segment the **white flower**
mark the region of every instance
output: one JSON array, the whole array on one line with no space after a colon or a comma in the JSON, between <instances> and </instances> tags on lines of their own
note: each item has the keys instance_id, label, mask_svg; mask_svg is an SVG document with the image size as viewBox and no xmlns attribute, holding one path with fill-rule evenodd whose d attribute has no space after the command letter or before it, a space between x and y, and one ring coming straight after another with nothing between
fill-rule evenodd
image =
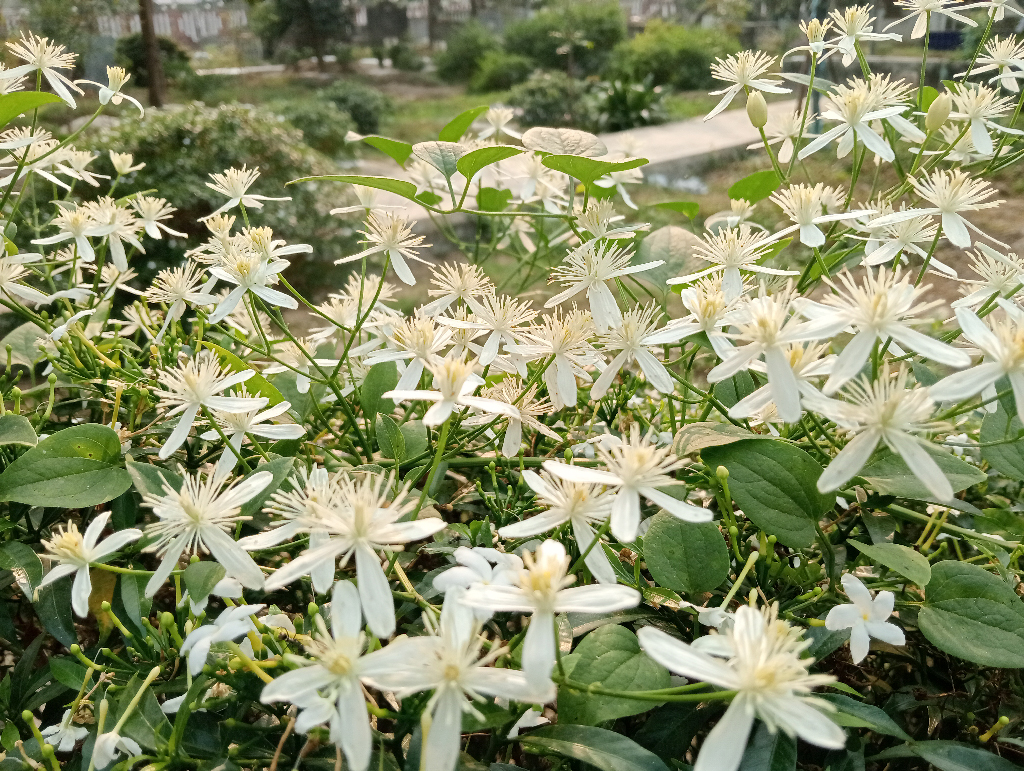
<instances>
[{"instance_id":1,"label":"white flower","mask_svg":"<svg viewBox=\"0 0 1024 771\"><path fill-rule=\"evenodd\" d=\"M635 540L640 522L640 495L680 519L691 522L711 521L711 511L675 498L658 488L682 484L669 475L687 464L685 460L677 457L670 446L658 447L640 434L639 427L635 424L627 440L617 444L601 443L596 446L596 452L608 471L561 463L551 460L544 461L543 468L559 478L574 482L600 484L617 489L612 494L611 533L620 542L629 543Z\"/></svg>"},{"instance_id":2,"label":"white flower","mask_svg":"<svg viewBox=\"0 0 1024 771\"><path fill-rule=\"evenodd\" d=\"M495 585L514 585L524 562L518 555L501 552L493 548L459 546L452 555L457 564L435 575L431 583L437 591L445 593L454 588L465 589L474 584ZM475 613L479 621L485 622L491 618L494 613L486 608L476 608Z\"/></svg>"},{"instance_id":3,"label":"white flower","mask_svg":"<svg viewBox=\"0 0 1024 771\"><path fill-rule=\"evenodd\" d=\"M941 216L942 234L954 245L964 249L972 245L969 229L998 243L964 218L961 213L996 207L1005 201L986 201L998 192L988 181L973 178L967 173L959 169L947 170L937 170L922 179L909 179L916 193L923 199L932 204L932 208L912 208L890 214L872 221L872 226L881 226L906 220L920 215Z\"/></svg>"},{"instance_id":4,"label":"white flower","mask_svg":"<svg viewBox=\"0 0 1024 771\"><path fill-rule=\"evenodd\" d=\"M901 41L901 35L894 33L877 33L873 31L875 19L871 14L873 7L869 5L859 5L831 11L830 17L837 27L840 37L831 42L835 49L842 53L842 62L844 66L849 66L857 57L856 47L861 42L865 42L889 40ZM831 50L821 58L826 58L832 54Z\"/></svg>"},{"instance_id":5,"label":"white flower","mask_svg":"<svg viewBox=\"0 0 1024 771\"><path fill-rule=\"evenodd\" d=\"M217 323L234 310L246 292L252 293L268 304L291 309L298 308L297 299L270 287L278 280L278 274L291 264L286 260L280 259L269 261L251 249L234 246L222 255L220 263L210 269L210 274L216 278L235 285L229 293L217 306L210 318L211 323Z\"/></svg>"},{"instance_id":6,"label":"white flower","mask_svg":"<svg viewBox=\"0 0 1024 771\"><path fill-rule=\"evenodd\" d=\"M816 226L822 224L857 218L874 212L870 210L854 210L832 214L825 213L825 186L820 182L813 186L802 184L792 185L771 195L771 201L780 207L783 211L795 224L775 233L772 238L778 239L798 230L800 243L812 247L820 247L826 242L825 234Z\"/></svg>"},{"instance_id":7,"label":"white flower","mask_svg":"<svg viewBox=\"0 0 1024 771\"><path fill-rule=\"evenodd\" d=\"M716 212L706 218L704 225L706 230L714 230L716 225L720 227L734 228L744 224L757 229L766 230L763 226L751 221L756 205L744 199L732 199L730 203L730 209ZM760 142L747 149L753 149L762 146Z\"/></svg>"},{"instance_id":8,"label":"white flower","mask_svg":"<svg viewBox=\"0 0 1024 771\"><path fill-rule=\"evenodd\" d=\"M822 356L828 345L792 343L782 348L782 352L795 379L797 392L795 397L801 410L821 394L813 384L811 380L829 374L836 358L834 354ZM762 414L764 410L774 405L776 416L781 417L771 380L739 401L729 409L729 416L736 419L753 417ZM784 399L791 399L789 392L784 392ZM761 369L752 364L751 369Z\"/></svg>"},{"instance_id":9,"label":"white flower","mask_svg":"<svg viewBox=\"0 0 1024 771\"><path fill-rule=\"evenodd\" d=\"M564 315L556 312L541 318L541 324L529 331L528 342L506 347L514 352L530 358L554 357L543 376L552 402L556 410L568 406L575 407L577 402L577 377L590 383L591 377L585 368L597 361L597 355L589 340L595 329L590 313L574 308Z\"/></svg>"},{"instance_id":10,"label":"white flower","mask_svg":"<svg viewBox=\"0 0 1024 771\"><path fill-rule=\"evenodd\" d=\"M329 213L334 215L357 212L367 212L389 210L401 210L406 207L399 205L383 205L380 201L386 193L380 189L354 184L349 187L358 199L360 205L348 206L331 209Z\"/></svg>"},{"instance_id":11,"label":"white flower","mask_svg":"<svg viewBox=\"0 0 1024 771\"><path fill-rule=\"evenodd\" d=\"M507 126L515 118L515 111L510 108L498 106L489 108L483 117L488 126L478 133L478 138L482 140L493 136L498 137L503 133L510 137L521 139L523 135L519 132L511 129Z\"/></svg>"},{"instance_id":12,"label":"white flower","mask_svg":"<svg viewBox=\"0 0 1024 771\"><path fill-rule=\"evenodd\" d=\"M536 318L537 312L530 307L533 301L522 301L507 295L498 296L492 293L487 293L478 298L469 297L465 300L473 315L466 319L438 317L437 322L456 329L475 330L488 334L479 355L479 363L484 366L491 364L498 355L502 342L507 346L522 342L527 330L522 328Z\"/></svg>"},{"instance_id":13,"label":"white flower","mask_svg":"<svg viewBox=\"0 0 1024 771\"><path fill-rule=\"evenodd\" d=\"M723 359L734 347L723 329L731 324L740 312L741 302L745 291L742 284L739 292L734 298L727 298L723 289L723 275L713 275L698 280L680 291L680 300L691 315L672 320L662 329L652 333L647 339L650 344L672 343L700 333L706 334L714 351Z\"/></svg>"},{"instance_id":14,"label":"white flower","mask_svg":"<svg viewBox=\"0 0 1024 771\"><path fill-rule=\"evenodd\" d=\"M90 212L92 219L97 223L94 234L107 238L111 260L118 270L123 272L128 270L127 254L123 245L127 243L142 254L145 250L136 235L141 229L140 223L128 209L118 205L116 201L108 196L86 205Z\"/></svg>"},{"instance_id":15,"label":"white flower","mask_svg":"<svg viewBox=\"0 0 1024 771\"><path fill-rule=\"evenodd\" d=\"M746 90L753 90L777 94L790 93L790 89L781 86L782 81L762 78L775 63L776 58L760 51L744 51L737 54L718 59L710 66L713 78L733 84L724 89L710 92L712 96L723 95L719 103L703 120L709 120L725 110L739 93Z\"/></svg>"},{"instance_id":16,"label":"white flower","mask_svg":"<svg viewBox=\"0 0 1024 771\"><path fill-rule=\"evenodd\" d=\"M147 235L153 239L162 239L161 231L182 238L188 237L185 233L171 229L162 223L162 220L169 219L176 210L173 206L169 205L165 199L148 196L139 196L131 200L131 204L138 214Z\"/></svg>"},{"instance_id":17,"label":"white flower","mask_svg":"<svg viewBox=\"0 0 1024 771\"><path fill-rule=\"evenodd\" d=\"M387 334L388 348L370 353L366 359L366 364L370 366L387 361L406 362L403 374L395 388L396 391L406 391L415 389L419 384L424 368L436 365L441 359L441 352L451 344L453 336L452 330L447 326L439 326L438 322L443 320L414 315L401 321Z\"/></svg>"},{"instance_id":18,"label":"white flower","mask_svg":"<svg viewBox=\"0 0 1024 771\"><path fill-rule=\"evenodd\" d=\"M98 87L99 91L98 95L100 103L104 105L111 103L118 106L123 99L131 102L139 109L140 115L144 116L144 108L135 98L127 94L121 93L122 88L131 76L122 67L107 66L106 71L109 83L103 84L88 80L77 81Z\"/></svg>"},{"instance_id":19,"label":"white flower","mask_svg":"<svg viewBox=\"0 0 1024 771\"><path fill-rule=\"evenodd\" d=\"M412 693L429 690L435 691L424 708L429 718L422 745L422 768L432 771L454 771L459 757L463 712L483 718L473 706L473 701L483 701L485 696L496 697L530 703L542 703L554 698L555 691L548 679L538 682L530 676L524 653L530 643L524 643L523 672L487 666L507 652L507 648L492 644L489 651L483 652L486 639L479 634L479 625L470 609L460 602L461 590L453 589L446 596L438 626L427 616L428 635L404 639L395 649L395 670L368 677L376 688L393 691L400 698ZM486 587L478 585L469 590L496 590L513 587ZM553 616L547 627L553 631Z\"/></svg>"},{"instance_id":20,"label":"white flower","mask_svg":"<svg viewBox=\"0 0 1024 771\"><path fill-rule=\"evenodd\" d=\"M564 263L556 267L552 273L550 281L559 282L566 288L545 303L545 308L551 308L568 300L585 290L598 332L622 324L622 315L614 295L606 282L614 281L624 276L652 269L664 264L663 259L634 266L629 265L632 255L632 250L615 248L609 244L600 244L592 240L571 251L566 257Z\"/></svg>"},{"instance_id":21,"label":"white flower","mask_svg":"<svg viewBox=\"0 0 1024 771\"><path fill-rule=\"evenodd\" d=\"M826 628L833 630L850 629L850 647L851 655L854 665L859 663L868 655L870 638L875 638L892 645L901 646L906 644L904 631L894 624L886 622L893 612L895 597L892 591L879 591L873 599L871 593L858 578L850 573L845 573L841 579L842 586L852 604L838 605L830 609L826 619Z\"/></svg>"},{"instance_id":22,"label":"white flower","mask_svg":"<svg viewBox=\"0 0 1024 771\"><path fill-rule=\"evenodd\" d=\"M62 153L62 161L56 166L64 173L81 180L94 187L99 187L99 179L109 179L108 176L94 173L85 168L98 156L89 151L81 151L69 149Z\"/></svg>"},{"instance_id":23,"label":"white flower","mask_svg":"<svg viewBox=\"0 0 1024 771\"><path fill-rule=\"evenodd\" d=\"M338 493L328 504L318 503L297 513L296 522L309 530L321 530L329 536L327 542L310 548L273 574L265 583L268 592L291 583L323 563L333 564L340 557L343 566L354 556L360 596L365 617L373 633L381 638L388 638L395 630L394 604L391 589L377 553L384 548L393 550L406 543L429 537L446 526L445 521L435 518L399 521L416 506L415 500L408 500L409 486L398 489L391 502L387 501L393 482L391 477L370 473L361 473L358 479L343 478L338 481Z\"/></svg>"},{"instance_id":24,"label":"white flower","mask_svg":"<svg viewBox=\"0 0 1024 771\"><path fill-rule=\"evenodd\" d=\"M258 407L245 412L229 413L214 412L214 418L221 427L229 446L224 448L215 470L215 475L222 476L229 474L235 467L238 459L232 449L239 452L248 434L276 441L299 439L305 434L305 427L292 423L273 424L268 422L287 412L291 407L290 402L282 401L262 411ZM203 440L216 441L220 436L217 430L211 430L199 435ZM242 398L248 396L243 387Z\"/></svg>"},{"instance_id":25,"label":"white flower","mask_svg":"<svg viewBox=\"0 0 1024 771\"><path fill-rule=\"evenodd\" d=\"M59 231L57 235L33 240L32 244L48 245L70 240L74 240L79 258L85 262L91 262L95 260L95 252L87 237L102 234L103 230L100 224L96 222L90 209L82 206L67 208L59 207L59 211L50 224L57 227Z\"/></svg>"},{"instance_id":26,"label":"white flower","mask_svg":"<svg viewBox=\"0 0 1024 771\"><path fill-rule=\"evenodd\" d=\"M519 417L508 417L508 423L501 448L501 454L507 457L516 457L523 445L523 425L535 430L556 441L560 441L561 437L545 424L539 421L536 416L550 414L553 410L553 405L546 399L536 400L538 387L535 383L524 393L522 380L514 376L508 376L496 385L486 389L481 394L482 398L490 399L510 405L518 411ZM493 418L485 414L462 421L465 426L492 422Z\"/></svg>"},{"instance_id":27,"label":"white flower","mask_svg":"<svg viewBox=\"0 0 1024 771\"><path fill-rule=\"evenodd\" d=\"M638 306L626 312L618 324L599 334L603 352L619 351L605 368L591 389L591 398L601 399L622 367L635 360L649 383L661 393L671 393L674 389L674 384L668 371L651 349L661 344L676 340L685 335L685 331L678 328L670 335L666 335L664 330L654 331L662 311L653 303L647 306Z\"/></svg>"},{"instance_id":28,"label":"white flower","mask_svg":"<svg viewBox=\"0 0 1024 771\"><path fill-rule=\"evenodd\" d=\"M400 642L368 654L364 653L367 641L362 630L359 593L349 581L339 581L334 586L330 606L330 631L319 613L315 617L316 627L304 646L310 658L292 654L287 655L288 662L300 666L276 678L264 687L260 699L264 703L291 702L301 709L294 725L297 731L305 733L324 722L330 726L330 740L343 750L349 767L355 771L365 771L369 764L373 740L361 682L376 675L385 675L404 662L407 651Z\"/></svg>"},{"instance_id":29,"label":"white flower","mask_svg":"<svg viewBox=\"0 0 1024 771\"><path fill-rule=\"evenodd\" d=\"M48 301L48 296L38 290L23 283L25 277L31 275L29 269L24 266L40 259L40 255L4 255L0 260L0 290L17 302L44 303Z\"/></svg>"},{"instance_id":30,"label":"white flower","mask_svg":"<svg viewBox=\"0 0 1024 771\"><path fill-rule=\"evenodd\" d=\"M912 40L923 37L927 33L929 20L933 14L939 14L976 28L977 23L972 19L952 11L949 7L959 4L962 0L895 0L895 6L908 10L909 14L889 24L886 29L911 19L916 19L910 38Z\"/></svg>"},{"instance_id":31,"label":"white flower","mask_svg":"<svg viewBox=\"0 0 1024 771\"><path fill-rule=\"evenodd\" d=\"M215 409L224 412L244 412L265 406L268 400L264 397L254 399L218 395L229 388L245 381L256 374L251 370L230 373L226 372L213 352L206 350L199 352L195 357L185 360L179 368L160 372L158 378L165 388L152 391L161 399L162 406L171 406L168 417L181 413L179 422L161 449L159 455L160 459L166 459L185 442L190 429L202 408Z\"/></svg>"},{"instance_id":32,"label":"white flower","mask_svg":"<svg viewBox=\"0 0 1024 771\"><path fill-rule=\"evenodd\" d=\"M69 89L82 95L83 91L57 69L73 70L77 55L73 53L65 53L65 46L51 43L46 37L38 37L30 33L16 42L8 42L7 46L15 56L28 63L8 69L0 70L0 79L5 81L17 79L33 72L39 71L57 95L72 108L76 108L76 102Z\"/></svg>"},{"instance_id":33,"label":"white flower","mask_svg":"<svg viewBox=\"0 0 1024 771\"><path fill-rule=\"evenodd\" d=\"M466 591L464 601L467 606L499 612L531 613L531 618L522 647L522 668L529 684L537 688L545 688L555 663L555 613L573 612L606 614L636 606L642 597L636 590L621 585L599 584L570 588L576 576L567 576L570 559L561 543L546 539L533 554L523 552L525 567L519 574L515 586L473 585Z\"/></svg>"},{"instance_id":34,"label":"white flower","mask_svg":"<svg viewBox=\"0 0 1024 771\"><path fill-rule=\"evenodd\" d=\"M590 201L585 211L578 214L577 219L577 226L591 235L590 241L602 239L621 240L632 240L638 231L650 229L650 225L646 223L634 224L618 224L624 220L624 216L615 214L614 203L609 199L596 199Z\"/></svg>"},{"instance_id":35,"label":"white flower","mask_svg":"<svg viewBox=\"0 0 1024 771\"><path fill-rule=\"evenodd\" d=\"M1002 254L984 244L979 242L977 251L972 254L970 268L981 279L959 279L962 284L961 292L966 295L950 303L954 309L961 306L970 307L981 305L997 294L1009 297L1018 286L1024 283L1024 261L1014 253Z\"/></svg>"},{"instance_id":36,"label":"white flower","mask_svg":"<svg viewBox=\"0 0 1024 771\"><path fill-rule=\"evenodd\" d=\"M468 299L494 293L494 285L478 266L467 263L443 263L432 269L431 284L437 287L428 290L428 295L438 298L420 308L420 313L425 316L435 316L444 312L454 303L458 301L465 303Z\"/></svg>"},{"instance_id":37,"label":"white flower","mask_svg":"<svg viewBox=\"0 0 1024 771\"><path fill-rule=\"evenodd\" d=\"M156 337L157 341L161 340L170 323L183 315L188 305L210 305L216 302L216 298L202 290L201 284L203 277L201 269L196 263L188 261L183 265L161 270L154 279L150 287L145 294L148 301L156 303L165 303L169 305L164 322Z\"/></svg>"},{"instance_id":38,"label":"white flower","mask_svg":"<svg viewBox=\"0 0 1024 771\"><path fill-rule=\"evenodd\" d=\"M109 153L111 162L116 172L120 177L141 169L145 167L146 163L133 164L133 155L130 153L119 153L112 150Z\"/></svg>"},{"instance_id":39,"label":"white flower","mask_svg":"<svg viewBox=\"0 0 1024 771\"><path fill-rule=\"evenodd\" d=\"M996 123L994 119L1002 116L1014 107L1014 97L998 97L996 90L980 84L964 84L950 94L957 110L948 115L953 119L969 121L971 139L976 150L984 156L991 156L995 151L995 145L989 130L1017 135L1024 134L1022 131Z\"/></svg>"},{"instance_id":40,"label":"white flower","mask_svg":"<svg viewBox=\"0 0 1024 771\"><path fill-rule=\"evenodd\" d=\"M69 317L61 324L55 327L49 334L49 338L54 341L60 340L67 335L69 328L81 319L92 315L96 309L88 309L79 311Z\"/></svg>"},{"instance_id":41,"label":"white flower","mask_svg":"<svg viewBox=\"0 0 1024 771\"><path fill-rule=\"evenodd\" d=\"M921 245L930 244L936 236L938 225L927 216L920 216L883 226L874 238L857 236L866 240L865 257L863 264L867 266L892 265L902 255L908 252L915 254L924 261L928 259L928 253ZM930 268L938 269L947 276L956 277L956 271L935 259L933 255L929 264Z\"/></svg>"},{"instance_id":42,"label":"white flower","mask_svg":"<svg viewBox=\"0 0 1024 771\"><path fill-rule=\"evenodd\" d=\"M846 739L844 731L823 713L833 709L829 703L809 695L814 688L835 682L831 675L808 673L814 659L800 655L811 643L788 623L777 618L777 606L762 611L743 605L736 612L734 621L711 651L700 650L652 626L643 627L638 633L641 648L653 659L677 674L737 692L725 713L704 741L693 771L738 771L755 718L761 720L773 732L778 730L828 749L843 749Z\"/></svg>"},{"instance_id":43,"label":"white flower","mask_svg":"<svg viewBox=\"0 0 1024 771\"><path fill-rule=\"evenodd\" d=\"M503 538L523 538L547 532L567 522L571 524L573 535L582 554L588 552L583 560L599 583L617 583L616 576L600 542L594 543L596 536L594 527L603 524L610 516L613 497L605 492L605 486L588 483L581 483L564 480L544 471L540 475L531 470L524 470L523 477L535 494L537 502L547 507L547 511L502 528L497 533Z\"/></svg>"},{"instance_id":44,"label":"white flower","mask_svg":"<svg viewBox=\"0 0 1024 771\"><path fill-rule=\"evenodd\" d=\"M54 746L58 752L69 752L73 750L76 743L86 737L89 733L86 728L72 724L73 713L68 709L64 713L60 723L42 728L40 732L50 745Z\"/></svg>"},{"instance_id":45,"label":"white flower","mask_svg":"<svg viewBox=\"0 0 1024 771\"><path fill-rule=\"evenodd\" d=\"M819 478L817 486L822 493L836 490L856 475L868 460L880 442L885 442L889 449L901 456L911 471L937 500L947 501L953 498L952 487L933 457L926 449L930 443L916 434L934 430L937 426L930 421L934 408L934 399L926 388L906 388L908 373L903 365L894 376L886 369L875 382L865 377L848 385L849 402L829 400L814 408L818 413L826 414L839 425L856 434L835 457Z\"/></svg>"},{"instance_id":46,"label":"white flower","mask_svg":"<svg viewBox=\"0 0 1024 771\"><path fill-rule=\"evenodd\" d=\"M959 368L967 366L971 361L967 354L910 327L910 323L921 321L920 316L940 303L918 303L919 298L928 290L928 286L914 286L909 275L902 275L899 268L892 272L882 267L877 273L868 268L862 285L856 284L851 274L844 272L838 275L839 286L832 283L834 294L823 297L823 304L801 298L798 306L802 314L813 320L808 325L808 334L802 339L823 339L837 334L850 326L857 332L841 352L823 389L825 394L831 394L857 374L868 360L876 341L884 342L889 338L931 360Z\"/></svg>"},{"instance_id":47,"label":"white flower","mask_svg":"<svg viewBox=\"0 0 1024 771\"><path fill-rule=\"evenodd\" d=\"M987 41L984 48L985 54L978 57L973 71L975 75L995 70L996 74L990 78L989 83L999 82L1000 86L1014 93L1019 91L1018 79L1024 76L1024 44L1018 42L1015 37L1011 35L1004 38L996 36ZM958 79L967 76L965 72L954 75Z\"/></svg>"},{"instance_id":48,"label":"white flower","mask_svg":"<svg viewBox=\"0 0 1024 771\"><path fill-rule=\"evenodd\" d=\"M41 588L71 574L75 574L71 595L73 608L77 616L86 617L89 612L89 600L92 590L90 564L104 562L127 544L141 538L143 531L133 528L116 532L100 543L100 535L106 526L110 513L105 511L95 517L83 535L73 522L68 522L65 529L58 528L51 538L42 542L47 556L58 563L47 574L36 588Z\"/></svg>"},{"instance_id":49,"label":"white flower","mask_svg":"<svg viewBox=\"0 0 1024 771\"><path fill-rule=\"evenodd\" d=\"M207 219L238 206L256 208L262 208L262 201L288 201L291 197L282 197L276 198L248 193L248 189L253 185L260 175L258 169L248 169L243 165L242 169L232 168L228 169L222 173L210 173L212 182L207 182L206 186L215 192L229 198L228 202L203 219Z\"/></svg>"},{"instance_id":50,"label":"white flower","mask_svg":"<svg viewBox=\"0 0 1024 771\"><path fill-rule=\"evenodd\" d=\"M198 676L206 663L212 644L232 641L258 630L250 617L266 606L262 604L234 606L226 609L217 618L215 622L198 625L188 634L181 647L180 654L187 655L189 671L193 677Z\"/></svg>"},{"instance_id":51,"label":"white flower","mask_svg":"<svg viewBox=\"0 0 1024 771\"><path fill-rule=\"evenodd\" d=\"M316 357L315 353L321 340L310 338L299 338L295 340L286 340L273 347L274 363L263 368L262 373L267 374L289 373L295 376L296 389L301 395L309 392L311 385L311 369L328 367L333 368L339 363L337 359Z\"/></svg>"},{"instance_id":52,"label":"white flower","mask_svg":"<svg viewBox=\"0 0 1024 771\"><path fill-rule=\"evenodd\" d=\"M143 505L150 507L158 520L145 526L145 534L155 538L143 551L158 553L161 563L146 586L146 595L150 597L161 587L186 551L196 554L201 549L210 553L224 568L227 575L238 580L245 588L261 588L265 580L262 571L243 547L229 534L237 524L251 518L240 514L241 506L264 490L273 480L272 473L261 471L229 483L225 477L209 474L203 483L199 474L185 476L180 490L174 490L165 481L162 495L144 495Z\"/></svg>"},{"instance_id":53,"label":"white flower","mask_svg":"<svg viewBox=\"0 0 1024 771\"><path fill-rule=\"evenodd\" d=\"M139 744L129 737L120 735L117 731L111 731L98 735L93 748L92 757L93 764L98 768L104 768L108 766L122 753L132 756L142 755L142 750Z\"/></svg>"},{"instance_id":54,"label":"white flower","mask_svg":"<svg viewBox=\"0 0 1024 771\"><path fill-rule=\"evenodd\" d=\"M430 246L422 244L424 236L413 236L408 217L386 213L369 212L366 222L366 231L359 231L366 237L363 242L371 246L360 253L336 260L334 264L341 264L363 259L371 255L383 252L389 259L391 265L399 279L407 285L415 285L416 279L405 260L409 259L427 263L418 255L416 250Z\"/></svg>"},{"instance_id":55,"label":"white flower","mask_svg":"<svg viewBox=\"0 0 1024 771\"><path fill-rule=\"evenodd\" d=\"M512 405L492 399L471 395L485 381L473 372L473 365L458 359L445 358L427 367L434 377L434 385L439 391L417 390L393 390L382 394L383 398L390 398L397 401L431 401L435 403L424 414L423 423L427 426L435 426L445 422L456 408L460 406L477 409L485 413L520 419L520 412Z\"/></svg>"}]
</instances>

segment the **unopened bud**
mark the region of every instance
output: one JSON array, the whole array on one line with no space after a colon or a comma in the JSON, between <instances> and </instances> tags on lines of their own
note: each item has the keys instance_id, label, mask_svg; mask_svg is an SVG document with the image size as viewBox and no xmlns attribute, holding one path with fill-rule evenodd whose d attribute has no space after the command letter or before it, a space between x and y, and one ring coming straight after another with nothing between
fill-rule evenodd
<instances>
[{"instance_id":1,"label":"unopened bud","mask_svg":"<svg viewBox=\"0 0 1024 771\"><path fill-rule=\"evenodd\" d=\"M929 133L938 131L949 117L952 106L952 100L949 92L944 92L934 99L928 109L925 122L926 129Z\"/></svg>"},{"instance_id":2,"label":"unopened bud","mask_svg":"<svg viewBox=\"0 0 1024 771\"><path fill-rule=\"evenodd\" d=\"M756 128L761 129L767 124L768 117L767 106L764 96L758 91L754 91L748 96L746 104L746 110L752 125Z\"/></svg>"}]
</instances>

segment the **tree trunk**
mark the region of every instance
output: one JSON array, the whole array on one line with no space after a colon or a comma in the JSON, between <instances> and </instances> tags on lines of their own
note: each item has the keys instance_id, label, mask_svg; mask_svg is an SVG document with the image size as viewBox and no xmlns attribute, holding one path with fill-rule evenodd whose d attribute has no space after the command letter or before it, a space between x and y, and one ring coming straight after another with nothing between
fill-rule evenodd
<instances>
[{"instance_id":1,"label":"tree trunk","mask_svg":"<svg viewBox=\"0 0 1024 771\"><path fill-rule=\"evenodd\" d=\"M154 5L153 0L139 0L141 29L146 52L148 79L148 86L149 104L154 107L160 107L164 105L165 81L159 47L154 25Z\"/></svg>"},{"instance_id":2,"label":"tree trunk","mask_svg":"<svg viewBox=\"0 0 1024 771\"><path fill-rule=\"evenodd\" d=\"M438 21L438 17L440 13L440 0L428 0L427 5L427 30L430 47L433 48L439 37Z\"/></svg>"}]
</instances>

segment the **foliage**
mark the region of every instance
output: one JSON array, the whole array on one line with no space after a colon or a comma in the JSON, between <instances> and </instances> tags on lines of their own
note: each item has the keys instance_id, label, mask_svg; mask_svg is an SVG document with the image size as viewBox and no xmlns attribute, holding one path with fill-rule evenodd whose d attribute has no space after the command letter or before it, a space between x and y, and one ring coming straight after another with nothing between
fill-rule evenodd
<instances>
[{"instance_id":1,"label":"foliage","mask_svg":"<svg viewBox=\"0 0 1024 771\"><path fill-rule=\"evenodd\" d=\"M405 37L397 42L388 49L388 55L394 68L401 71L417 72L423 69L425 65L424 59Z\"/></svg>"},{"instance_id":2,"label":"foliage","mask_svg":"<svg viewBox=\"0 0 1024 771\"><path fill-rule=\"evenodd\" d=\"M350 40L354 23L353 10L349 5L328 0L256 0L249 11L250 24L263 43L265 52L271 57L282 48L299 49L307 48L318 58L330 52L333 46L340 42L344 43Z\"/></svg>"},{"instance_id":3,"label":"foliage","mask_svg":"<svg viewBox=\"0 0 1024 771\"><path fill-rule=\"evenodd\" d=\"M438 52L434 58L437 75L443 80L450 82L468 81L476 75L487 56L492 58L503 54L499 41L484 25L475 19L463 24L448 38L445 50Z\"/></svg>"},{"instance_id":4,"label":"foliage","mask_svg":"<svg viewBox=\"0 0 1024 771\"><path fill-rule=\"evenodd\" d=\"M668 118L664 102L667 92L660 86L652 86L652 78L648 77L641 83L619 80L595 84L589 91L590 109L594 116L593 123L585 128L598 131L620 131L643 126L664 123Z\"/></svg>"},{"instance_id":5,"label":"foliage","mask_svg":"<svg viewBox=\"0 0 1024 771\"><path fill-rule=\"evenodd\" d=\"M571 76L582 77L600 73L607 62L612 49L626 37L625 19L619 3L612 0L599 0L595 2L582 2L578 0L559 0L528 18L509 23L504 32L504 47L506 51L530 57L539 68L568 71ZM569 46L572 52L559 53L562 46Z\"/></svg>"},{"instance_id":6,"label":"foliage","mask_svg":"<svg viewBox=\"0 0 1024 771\"><path fill-rule=\"evenodd\" d=\"M480 93L508 90L528 79L534 68L532 60L528 57L498 50L488 51L480 60L477 69L470 82L470 91Z\"/></svg>"},{"instance_id":7,"label":"foliage","mask_svg":"<svg viewBox=\"0 0 1024 771\"><path fill-rule=\"evenodd\" d=\"M709 89L715 83L710 74L710 65L715 59L740 51L739 42L720 30L682 26L659 19L652 19L646 26L643 32L615 46L608 66L610 74L638 82L650 77L655 85L669 86L681 90Z\"/></svg>"},{"instance_id":8,"label":"foliage","mask_svg":"<svg viewBox=\"0 0 1024 771\"><path fill-rule=\"evenodd\" d=\"M116 43L116 57L118 64L126 69L132 76L138 86L148 86L149 80L146 48L141 33L135 33L119 38ZM165 77L170 83L188 79L193 73L188 52L170 38L158 35L157 40Z\"/></svg>"},{"instance_id":9,"label":"foliage","mask_svg":"<svg viewBox=\"0 0 1024 771\"><path fill-rule=\"evenodd\" d=\"M573 79L564 73L556 71L534 73L524 82L513 88L508 100L510 105L519 109L522 122L527 125L562 126L588 126L594 117L585 96L589 86L585 82Z\"/></svg>"},{"instance_id":10,"label":"foliage","mask_svg":"<svg viewBox=\"0 0 1024 771\"><path fill-rule=\"evenodd\" d=\"M345 138L349 131L355 130L356 125L349 115L338 108L334 102L319 98L304 98L271 103L267 106L302 132L302 141L313 149L330 157L337 157L350 153Z\"/></svg>"},{"instance_id":11,"label":"foliage","mask_svg":"<svg viewBox=\"0 0 1024 771\"><path fill-rule=\"evenodd\" d=\"M382 118L394 109L390 99L380 90L356 80L344 79L336 81L321 92L321 96L330 101L340 110L348 113L355 124L358 132L364 134L372 134L378 132Z\"/></svg>"}]
</instances>

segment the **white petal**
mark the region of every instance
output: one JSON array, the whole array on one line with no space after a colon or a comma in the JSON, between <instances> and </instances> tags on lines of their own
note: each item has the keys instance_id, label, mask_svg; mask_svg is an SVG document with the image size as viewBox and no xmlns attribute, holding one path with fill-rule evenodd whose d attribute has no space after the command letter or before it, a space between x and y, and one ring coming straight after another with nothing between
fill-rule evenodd
<instances>
[{"instance_id":1,"label":"white petal","mask_svg":"<svg viewBox=\"0 0 1024 771\"><path fill-rule=\"evenodd\" d=\"M728 708L722 717L704 740L694 766L694 771L737 771L745 751L754 720L753 711L744 700L736 699Z\"/></svg>"},{"instance_id":2,"label":"white petal","mask_svg":"<svg viewBox=\"0 0 1024 771\"><path fill-rule=\"evenodd\" d=\"M859 472L874 451L881 437L879 432L874 429L869 429L854 437L832 461L818 479L817 486L820 492L827 492L837 489Z\"/></svg>"},{"instance_id":3,"label":"white petal","mask_svg":"<svg viewBox=\"0 0 1024 771\"><path fill-rule=\"evenodd\" d=\"M539 688L546 688L555 662L556 653L555 648L556 644L553 615L549 612L537 612L532 615L524 640L521 657L522 669L529 683Z\"/></svg>"},{"instance_id":4,"label":"white petal","mask_svg":"<svg viewBox=\"0 0 1024 771\"><path fill-rule=\"evenodd\" d=\"M359 594L363 609L363 613L370 628L377 637L385 639L393 634L396 626L393 599L390 585L385 575L379 559L376 553L363 546L359 546L355 550L357 576L359 587Z\"/></svg>"}]
</instances>

